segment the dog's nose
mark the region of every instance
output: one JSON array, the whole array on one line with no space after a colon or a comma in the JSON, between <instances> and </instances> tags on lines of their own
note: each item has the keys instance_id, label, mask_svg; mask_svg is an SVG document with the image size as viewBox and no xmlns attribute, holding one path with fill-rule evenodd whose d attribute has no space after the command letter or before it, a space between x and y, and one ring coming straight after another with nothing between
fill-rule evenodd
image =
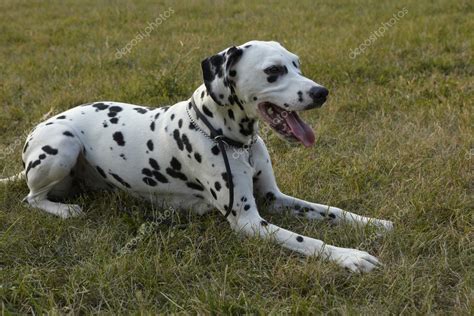
<instances>
[{"instance_id":1,"label":"dog's nose","mask_svg":"<svg viewBox=\"0 0 474 316\"><path fill-rule=\"evenodd\" d=\"M326 100L326 98L329 93L329 92L326 88L321 86L316 86L318 87L312 87L308 92L308 94L311 98L313 102L305 108L307 110L315 108L318 108L322 106Z\"/></svg>"},{"instance_id":2,"label":"dog's nose","mask_svg":"<svg viewBox=\"0 0 474 316\"><path fill-rule=\"evenodd\" d=\"M324 102L329 92L325 87L313 87L308 91L309 95L315 102L322 101Z\"/></svg>"}]
</instances>

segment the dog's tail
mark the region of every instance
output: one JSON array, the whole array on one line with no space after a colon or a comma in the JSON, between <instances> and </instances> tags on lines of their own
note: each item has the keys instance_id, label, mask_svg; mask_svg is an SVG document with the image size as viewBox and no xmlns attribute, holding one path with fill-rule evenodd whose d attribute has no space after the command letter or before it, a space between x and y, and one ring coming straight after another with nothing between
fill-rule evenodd
<instances>
[{"instance_id":1,"label":"dog's tail","mask_svg":"<svg viewBox=\"0 0 474 316\"><path fill-rule=\"evenodd\" d=\"M22 171L16 175L6 178L0 179L0 183L6 183L20 180L25 178L25 171Z\"/></svg>"}]
</instances>

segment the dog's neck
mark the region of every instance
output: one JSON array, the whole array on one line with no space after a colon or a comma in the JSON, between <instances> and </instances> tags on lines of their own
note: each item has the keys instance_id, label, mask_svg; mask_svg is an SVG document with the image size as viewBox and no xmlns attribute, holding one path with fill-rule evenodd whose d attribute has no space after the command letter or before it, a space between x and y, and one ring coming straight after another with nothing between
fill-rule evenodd
<instances>
[{"instance_id":1,"label":"dog's neck","mask_svg":"<svg viewBox=\"0 0 474 316\"><path fill-rule=\"evenodd\" d=\"M203 84L193 94L193 98L196 105L199 110L203 114L218 133L222 132L222 134L226 137L243 144L251 144L258 131L258 119L247 116L243 105L237 105L239 104L221 106L216 103L209 94ZM200 129L209 134L209 130L207 127L202 121L198 119L194 110L188 108L189 113Z\"/></svg>"}]
</instances>

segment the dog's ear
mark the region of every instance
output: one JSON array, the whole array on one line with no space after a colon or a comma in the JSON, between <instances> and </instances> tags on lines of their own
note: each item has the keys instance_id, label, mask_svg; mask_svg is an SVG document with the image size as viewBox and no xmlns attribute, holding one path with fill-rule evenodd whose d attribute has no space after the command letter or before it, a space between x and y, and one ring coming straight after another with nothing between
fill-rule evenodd
<instances>
[{"instance_id":1,"label":"dog's ear","mask_svg":"<svg viewBox=\"0 0 474 316\"><path fill-rule=\"evenodd\" d=\"M232 68L240 59L243 53L243 49L241 49L234 46L229 48L223 52L205 59L201 64L203 75L203 79L207 90L214 101L220 105L232 105L236 103L241 103L235 93L235 86L236 72Z\"/></svg>"}]
</instances>

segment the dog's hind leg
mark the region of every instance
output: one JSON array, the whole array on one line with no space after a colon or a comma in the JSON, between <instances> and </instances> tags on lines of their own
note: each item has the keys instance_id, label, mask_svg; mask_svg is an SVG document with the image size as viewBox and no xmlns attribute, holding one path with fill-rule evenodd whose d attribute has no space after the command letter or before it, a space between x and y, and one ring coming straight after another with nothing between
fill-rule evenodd
<instances>
[{"instance_id":1,"label":"dog's hind leg","mask_svg":"<svg viewBox=\"0 0 474 316\"><path fill-rule=\"evenodd\" d=\"M27 182L30 192L25 199L29 205L60 217L65 218L78 215L82 213L81 208L77 205L73 205L54 202L48 199L52 192L55 197L66 197L71 187L72 179L70 175L76 164L79 156L82 151L82 145L78 138L73 133L68 131L63 133L62 129L58 134L57 128L44 129L35 133L35 140L30 142L28 150L24 155L24 160L26 163L26 174Z\"/></svg>"}]
</instances>

